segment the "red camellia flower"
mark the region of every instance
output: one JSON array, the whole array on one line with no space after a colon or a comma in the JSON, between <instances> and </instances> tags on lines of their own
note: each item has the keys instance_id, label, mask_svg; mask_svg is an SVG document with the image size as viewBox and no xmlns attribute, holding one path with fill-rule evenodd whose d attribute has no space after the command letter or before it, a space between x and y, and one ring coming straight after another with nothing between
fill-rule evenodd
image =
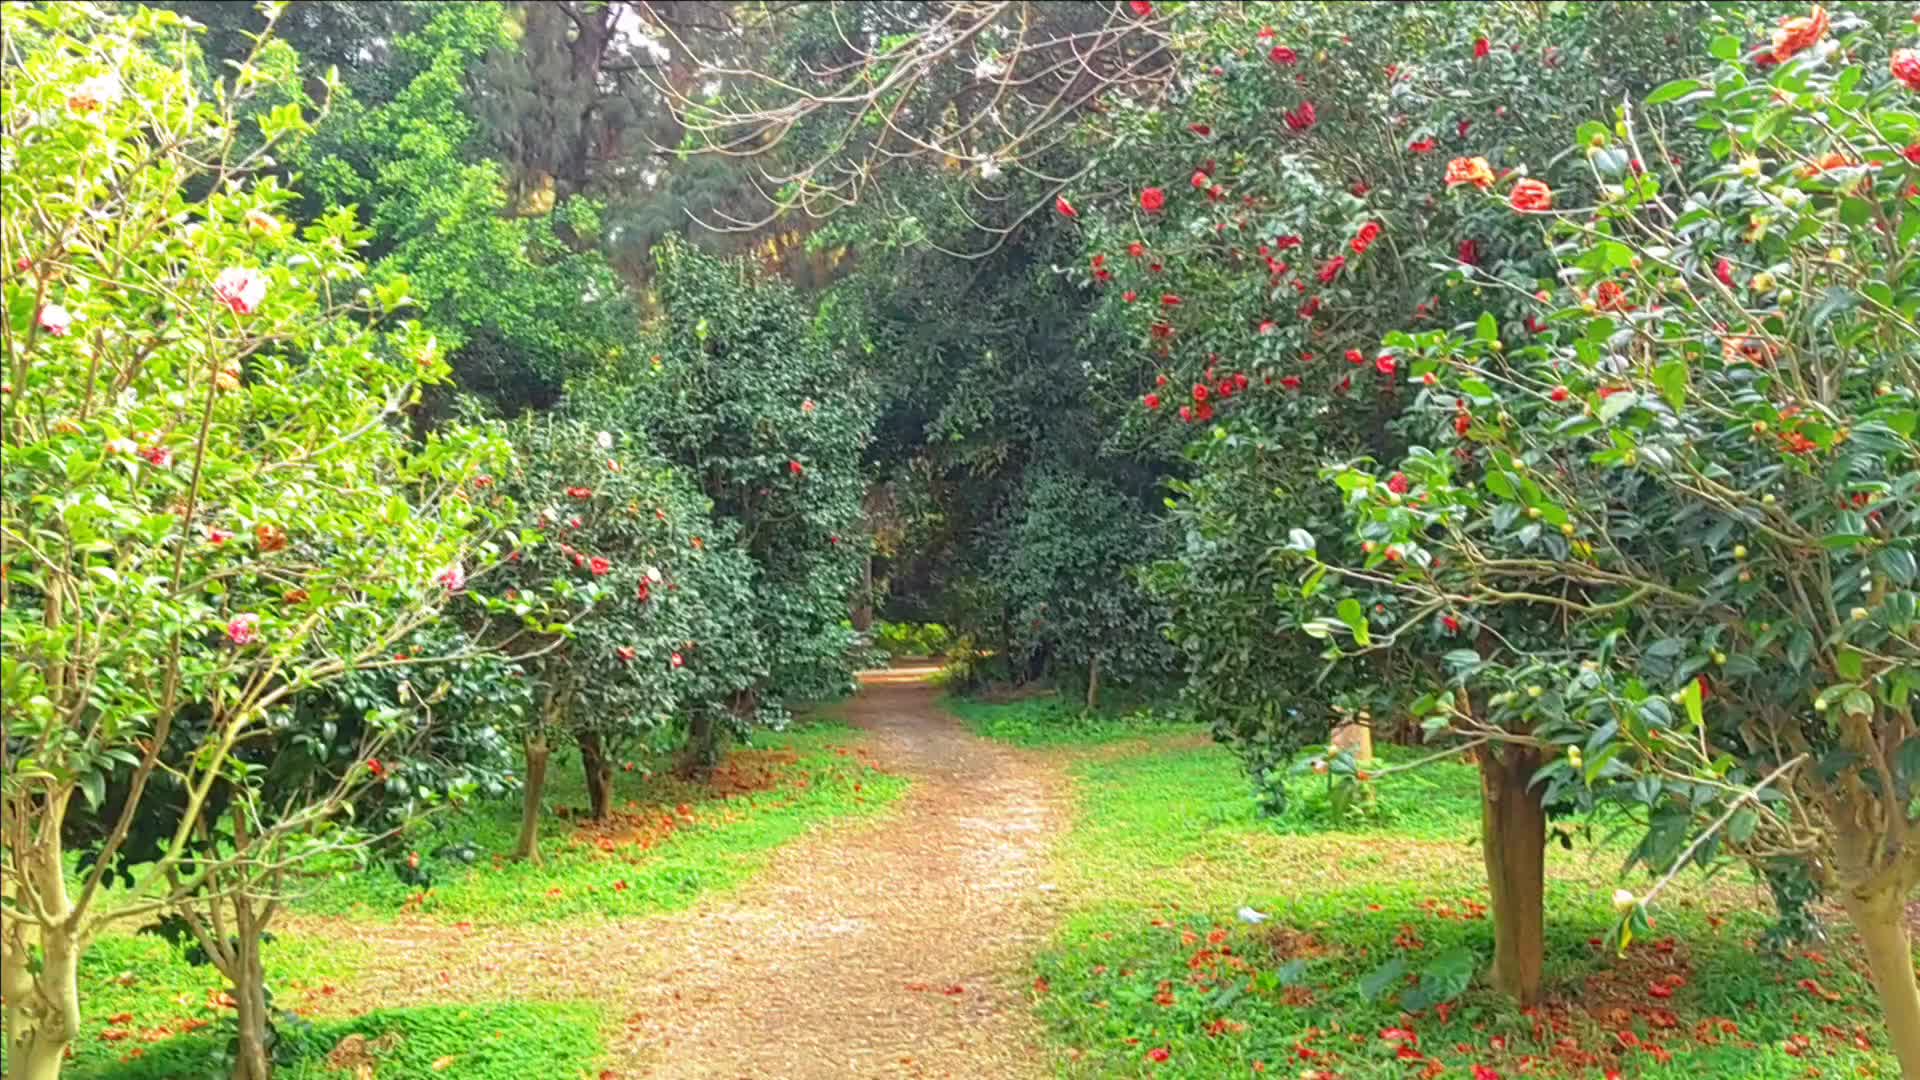
<instances>
[{"instance_id":1,"label":"red camellia flower","mask_svg":"<svg viewBox=\"0 0 1920 1080\"><path fill-rule=\"evenodd\" d=\"M1467 435L1471 427L1472 419L1470 413L1463 410L1455 417L1454 426L1457 434L1463 437Z\"/></svg>"},{"instance_id":2,"label":"red camellia flower","mask_svg":"<svg viewBox=\"0 0 1920 1080\"><path fill-rule=\"evenodd\" d=\"M616 648L616 654L619 660L624 663L631 663L637 656L637 651L635 647L631 646L621 646Z\"/></svg>"},{"instance_id":3,"label":"red camellia flower","mask_svg":"<svg viewBox=\"0 0 1920 1080\"><path fill-rule=\"evenodd\" d=\"M1513 209L1525 212L1545 211L1551 209L1553 196L1552 190L1545 182L1531 178L1525 178L1517 183L1510 195L1510 204Z\"/></svg>"},{"instance_id":4,"label":"red camellia flower","mask_svg":"<svg viewBox=\"0 0 1920 1080\"><path fill-rule=\"evenodd\" d=\"M1303 103L1294 110L1285 114L1285 121L1290 129L1296 131L1304 131L1313 127L1317 118L1314 104L1310 101Z\"/></svg>"},{"instance_id":5,"label":"red camellia flower","mask_svg":"<svg viewBox=\"0 0 1920 1080\"><path fill-rule=\"evenodd\" d=\"M670 667L677 669L684 666L684 659L681 653L677 652L673 652L670 656Z\"/></svg>"},{"instance_id":6,"label":"red camellia flower","mask_svg":"<svg viewBox=\"0 0 1920 1080\"><path fill-rule=\"evenodd\" d=\"M1155 385L1161 387L1165 387L1169 381L1168 377L1163 373L1156 376Z\"/></svg>"},{"instance_id":7,"label":"red camellia flower","mask_svg":"<svg viewBox=\"0 0 1920 1080\"><path fill-rule=\"evenodd\" d=\"M1203 383L1196 383L1192 389L1192 398L1197 403L1202 403L1207 401L1210 395L1210 389Z\"/></svg>"},{"instance_id":8,"label":"red camellia flower","mask_svg":"<svg viewBox=\"0 0 1920 1080\"><path fill-rule=\"evenodd\" d=\"M1808 15L1785 19L1772 33L1772 59L1777 63L1783 63L1798 53L1807 49L1819 42L1827 33L1829 26L1829 17L1823 6L1815 5Z\"/></svg>"},{"instance_id":9,"label":"red camellia flower","mask_svg":"<svg viewBox=\"0 0 1920 1080\"><path fill-rule=\"evenodd\" d=\"M1201 403L1195 411L1195 417L1197 421L1204 422L1211 420L1214 415L1214 410L1211 403Z\"/></svg>"},{"instance_id":10,"label":"red camellia flower","mask_svg":"<svg viewBox=\"0 0 1920 1080\"><path fill-rule=\"evenodd\" d=\"M1482 189L1490 188L1495 183L1495 177L1487 160L1483 157L1461 157L1450 160L1445 175L1447 187L1451 188L1466 184L1471 184Z\"/></svg>"},{"instance_id":11,"label":"red camellia flower","mask_svg":"<svg viewBox=\"0 0 1920 1080\"><path fill-rule=\"evenodd\" d=\"M1890 62L1891 75L1911 91L1920 92L1920 50L1909 48L1894 49ZM1914 147L1909 147L1907 152L1910 160L1920 161L1914 154Z\"/></svg>"},{"instance_id":12,"label":"red camellia flower","mask_svg":"<svg viewBox=\"0 0 1920 1080\"><path fill-rule=\"evenodd\" d=\"M1911 164L1920 165L1920 142L1908 145L1901 153ZM1916 53L1916 75L1920 77L1920 53ZM1920 91L1920 85L1914 88Z\"/></svg>"},{"instance_id":13,"label":"red camellia flower","mask_svg":"<svg viewBox=\"0 0 1920 1080\"><path fill-rule=\"evenodd\" d=\"M1163 294L1161 301L1162 305L1168 307L1179 306L1182 302L1180 297L1174 293Z\"/></svg>"},{"instance_id":14,"label":"red camellia flower","mask_svg":"<svg viewBox=\"0 0 1920 1080\"><path fill-rule=\"evenodd\" d=\"M796 476L802 475L804 470L802 464L794 460L790 460L788 466L791 475Z\"/></svg>"},{"instance_id":15,"label":"red camellia flower","mask_svg":"<svg viewBox=\"0 0 1920 1080\"><path fill-rule=\"evenodd\" d=\"M1459 244L1457 253L1459 261L1465 264L1477 266L1480 262L1480 254L1476 240L1469 238Z\"/></svg>"},{"instance_id":16,"label":"red camellia flower","mask_svg":"<svg viewBox=\"0 0 1920 1080\"><path fill-rule=\"evenodd\" d=\"M1136 258L1144 257L1145 251L1145 245L1137 241L1129 244L1128 249L1129 256Z\"/></svg>"},{"instance_id":17,"label":"red camellia flower","mask_svg":"<svg viewBox=\"0 0 1920 1080\"><path fill-rule=\"evenodd\" d=\"M1281 378L1280 385L1287 390L1297 390L1302 386L1302 381L1299 377L1289 375Z\"/></svg>"},{"instance_id":18,"label":"red camellia flower","mask_svg":"<svg viewBox=\"0 0 1920 1080\"><path fill-rule=\"evenodd\" d=\"M1303 242L1301 237L1297 235L1283 235L1275 238L1274 245L1277 250L1284 250L1299 247Z\"/></svg>"},{"instance_id":19,"label":"red camellia flower","mask_svg":"<svg viewBox=\"0 0 1920 1080\"><path fill-rule=\"evenodd\" d=\"M1402 472L1396 472L1390 476L1386 485L1389 491L1398 494L1404 494L1408 492L1410 485L1407 477Z\"/></svg>"},{"instance_id":20,"label":"red camellia flower","mask_svg":"<svg viewBox=\"0 0 1920 1080\"><path fill-rule=\"evenodd\" d=\"M1397 371L1397 360L1391 354L1382 354L1375 359L1376 370L1381 376L1392 377Z\"/></svg>"},{"instance_id":21,"label":"red camellia flower","mask_svg":"<svg viewBox=\"0 0 1920 1080\"><path fill-rule=\"evenodd\" d=\"M609 560L600 556L593 556L589 562L589 568L594 576L603 576L610 572L611 564Z\"/></svg>"},{"instance_id":22,"label":"red camellia flower","mask_svg":"<svg viewBox=\"0 0 1920 1080\"><path fill-rule=\"evenodd\" d=\"M1164 191L1156 187L1149 187L1142 191L1140 197L1140 204L1143 210L1149 213L1156 213L1163 209L1166 199Z\"/></svg>"},{"instance_id":23,"label":"red camellia flower","mask_svg":"<svg viewBox=\"0 0 1920 1080\"><path fill-rule=\"evenodd\" d=\"M1463 119L1456 124L1457 137L1461 139L1465 139L1471 126L1471 121Z\"/></svg>"},{"instance_id":24,"label":"red camellia flower","mask_svg":"<svg viewBox=\"0 0 1920 1080\"><path fill-rule=\"evenodd\" d=\"M1458 618L1452 614L1448 614L1443 616L1441 621L1446 631L1450 635L1459 633L1460 628L1460 623Z\"/></svg>"},{"instance_id":25,"label":"red camellia flower","mask_svg":"<svg viewBox=\"0 0 1920 1080\"><path fill-rule=\"evenodd\" d=\"M1602 281L1595 290L1595 301L1597 309L1616 312L1630 310L1632 306L1625 302L1625 288L1615 281Z\"/></svg>"},{"instance_id":26,"label":"red camellia flower","mask_svg":"<svg viewBox=\"0 0 1920 1080\"><path fill-rule=\"evenodd\" d=\"M1134 15L1141 18L1147 18L1152 12L1152 4L1147 0L1130 0L1130 7Z\"/></svg>"},{"instance_id":27,"label":"red camellia flower","mask_svg":"<svg viewBox=\"0 0 1920 1080\"><path fill-rule=\"evenodd\" d=\"M1158 394L1154 393L1147 393L1143 399L1143 403L1149 411L1157 410L1160 406L1161 400Z\"/></svg>"},{"instance_id":28,"label":"red camellia flower","mask_svg":"<svg viewBox=\"0 0 1920 1080\"><path fill-rule=\"evenodd\" d=\"M566 489L566 493L569 497L580 500L585 500L591 498L593 492L590 488L579 486L574 486Z\"/></svg>"},{"instance_id":29,"label":"red camellia flower","mask_svg":"<svg viewBox=\"0 0 1920 1080\"><path fill-rule=\"evenodd\" d=\"M1370 221L1364 225L1350 243L1351 250L1357 255L1365 252L1382 232L1382 227L1376 222Z\"/></svg>"},{"instance_id":30,"label":"red camellia flower","mask_svg":"<svg viewBox=\"0 0 1920 1080\"><path fill-rule=\"evenodd\" d=\"M1192 411L1191 407L1183 405L1178 411L1178 415L1183 422L1192 422Z\"/></svg>"},{"instance_id":31,"label":"red camellia flower","mask_svg":"<svg viewBox=\"0 0 1920 1080\"><path fill-rule=\"evenodd\" d=\"M1269 58L1272 62L1285 66L1292 66L1298 61L1298 54L1293 50L1284 46L1274 46L1269 53Z\"/></svg>"},{"instance_id":32,"label":"red camellia flower","mask_svg":"<svg viewBox=\"0 0 1920 1080\"><path fill-rule=\"evenodd\" d=\"M378 759L369 759L367 763L368 770L373 777L378 778L384 777L386 773L386 769Z\"/></svg>"},{"instance_id":33,"label":"red camellia flower","mask_svg":"<svg viewBox=\"0 0 1920 1080\"><path fill-rule=\"evenodd\" d=\"M1162 1063L1167 1062L1170 1058L1170 1052L1168 1048L1164 1047L1155 1047L1146 1053L1145 1058L1148 1062L1155 1063Z\"/></svg>"},{"instance_id":34,"label":"red camellia flower","mask_svg":"<svg viewBox=\"0 0 1920 1080\"><path fill-rule=\"evenodd\" d=\"M1570 391L1564 385L1560 385L1553 388L1549 395L1550 399L1556 403L1565 402L1570 396Z\"/></svg>"},{"instance_id":35,"label":"red camellia flower","mask_svg":"<svg viewBox=\"0 0 1920 1080\"><path fill-rule=\"evenodd\" d=\"M1421 139L1411 142L1408 146L1409 151L1416 154L1425 154L1430 153L1437 149L1437 141L1431 137Z\"/></svg>"},{"instance_id":36,"label":"red camellia flower","mask_svg":"<svg viewBox=\"0 0 1920 1080\"><path fill-rule=\"evenodd\" d=\"M1310 319L1319 312L1322 302L1320 297L1316 296L1310 298L1303 304L1298 313L1301 318Z\"/></svg>"},{"instance_id":37,"label":"red camellia flower","mask_svg":"<svg viewBox=\"0 0 1920 1080\"><path fill-rule=\"evenodd\" d=\"M1123 302L1130 303L1134 302L1137 298L1137 293L1132 290L1125 290L1122 295Z\"/></svg>"},{"instance_id":38,"label":"red camellia flower","mask_svg":"<svg viewBox=\"0 0 1920 1080\"><path fill-rule=\"evenodd\" d=\"M1210 179L1206 173L1202 171L1195 171L1190 178L1190 183L1193 188L1197 190L1206 188L1211 183Z\"/></svg>"},{"instance_id":39,"label":"red camellia flower","mask_svg":"<svg viewBox=\"0 0 1920 1080\"><path fill-rule=\"evenodd\" d=\"M1715 277L1724 285L1731 288L1734 284L1732 273L1732 265L1727 258L1723 257L1717 260L1714 267Z\"/></svg>"},{"instance_id":40,"label":"red camellia flower","mask_svg":"<svg viewBox=\"0 0 1920 1080\"><path fill-rule=\"evenodd\" d=\"M1212 132L1209 125L1202 123L1189 124L1189 131L1202 138L1207 138L1211 136Z\"/></svg>"},{"instance_id":41,"label":"red camellia flower","mask_svg":"<svg viewBox=\"0 0 1920 1080\"><path fill-rule=\"evenodd\" d=\"M1056 208L1057 212L1066 217L1071 218L1077 217L1077 211L1063 195L1056 197Z\"/></svg>"},{"instance_id":42,"label":"red camellia flower","mask_svg":"<svg viewBox=\"0 0 1920 1080\"><path fill-rule=\"evenodd\" d=\"M1348 349L1345 353L1345 358L1349 363L1357 366L1365 363L1365 358L1363 353L1357 349Z\"/></svg>"},{"instance_id":43,"label":"red camellia flower","mask_svg":"<svg viewBox=\"0 0 1920 1080\"><path fill-rule=\"evenodd\" d=\"M1317 274L1318 280L1323 284L1330 284L1335 280L1346 265L1346 260L1344 256L1335 256L1322 265Z\"/></svg>"},{"instance_id":44,"label":"red camellia flower","mask_svg":"<svg viewBox=\"0 0 1920 1080\"><path fill-rule=\"evenodd\" d=\"M1502 1080L1499 1072L1488 1066L1480 1064L1475 1064L1472 1069L1472 1080Z\"/></svg>"},{"instance_id":45,"label":"red camellia flower","mask_svg":"<svg viewBox=\"0 0 1920 1080\"><path fill-rule=\"evenodd\" d=\"M1545 332L1547 328L1545 323L1533 316L1530 315L1525 318L1525 325L1529 332L1537 335Z\"/></svg>"},{"instance_id":46,"label":"red camellia flower","mask_svg":"<svg viewBox=\"0 0 1920 1080\"><path fill-rule=\"evenodd\" d=\"M1248 376L1244 373L1236 373L1231 377L1236 389L1243 391L1247 389L1250 384Z\"/></svg>"},{"instance_id":47,"label":"red camellia flower","mask_svg":"<svg viewBox=\"0 0 1920 1080\"><path fill-rule=\"evenodd\" d=\"M1483 59L1489 56L1490 52L1490 42L1486 37L1476 39L1473 48L1473 54L1476 59Z\"/></svg>"}]
</instances>

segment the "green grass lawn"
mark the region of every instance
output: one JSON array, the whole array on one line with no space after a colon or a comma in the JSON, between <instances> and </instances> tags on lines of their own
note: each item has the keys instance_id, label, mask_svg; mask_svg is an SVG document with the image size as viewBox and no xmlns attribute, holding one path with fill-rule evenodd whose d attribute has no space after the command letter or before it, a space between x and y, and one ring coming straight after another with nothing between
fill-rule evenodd
<instances>
[{"instance_id":1,"label":"green grass lawn","mask_svg":"<svg viewBox=\"0 0 1920 1080\"><path fill-rule=\"evenodd\" d=\"M1771 917L1762 892L1736 874L1706 884L1696 879L1664 896L1654 936L1618 958L1599 944L1613 924L1610 901L1623 851L1582 842L1549 854L1548 1004L1526 1016L1476 985L1445 1009L1404 1012L1417 973L1438 981L1452 967L1482 968L1492 952L1479 845L1476 775L1470 765L1440 764L1383 783L1372 815L1357 822L1333 818L1323 780L1305 775L1291 783L1289 813L1277 820L1260 818L1248 782L1226 750L1163 742L1143 754L1088 757L1073 766L1080 813L1056 855L1071 914L1035 964L1032 998L1055 1043L1060 1073L1069 1076L1488 1077L1553 1076L1679 1078L1846 1076L1897 1077L1868 985L1850 948L1836 943L1775 958L1752 945ZM1363 978L1398 960L1407 973L1382 979L1372 997L1360 987ZM1235 916L1243 904L1272 917L1256 927ZM1395 1028L1418 1039L1383 1038Z\"/></svg>"},{"instance_id":2,"label":"green grass lawn","mask_svg":"<svg viewBox=\"0 0 1920 1080\"><path fill-rule=\"evenodd\" d=\"M527 923L579 917L632 916L683 908L705 894L739 885L762 867L775 849L827 820L875 814L902 796L908 782L875 769L856 747L857 732L838 723L816 722L801 728L756 739L754 748L734 748L717 772L712 786L686 784L663 773L648 773L642 762L616 773L612 821L603 826L580 822L586 801L578 760L556 752L548 779L540 865L507 860L520 826L518 802L487 803L427 818L406 835L402 848L419 854L429 885L406 881L393 863L319 884L298 903L303 912L387 919L406 912L480 923ZM463 850L477 853L470 863L459 856Z\"/></svg>"},{"instance_id":3,"label":"green grass lawn","mask_svg":"<svg viewBox=\"0 0 1920 1080\"><path fill-rule=\"evenodd\" d=\"M939 705L960 720L976 735L1027 748L1047 748L1085 746L1180 732L1204 732L1204 727L1161 705L1112 697L1103 707L1090 713L1081 703L1054 692L1005 702L993 702L956 695L943 696Z\"/></svg>"}]
</instances>

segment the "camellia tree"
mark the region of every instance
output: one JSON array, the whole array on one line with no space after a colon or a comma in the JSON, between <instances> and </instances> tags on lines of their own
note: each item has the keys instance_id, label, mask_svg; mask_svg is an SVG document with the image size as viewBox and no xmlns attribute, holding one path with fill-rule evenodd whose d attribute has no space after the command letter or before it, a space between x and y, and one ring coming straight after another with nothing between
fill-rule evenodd
<instances>
[{"instance_id":1,"label":"camellia tree","mask_svg":"<svg viewBox=\"0 0 1920 1080\"><path fill-rule=\"evenodd\" d=\"M659 270L654 283L663 314L652 332L649 355L587 384L622 427L650 433L658 450L705 494L725 545L738 548L753 563L753 634L738 626L725 636L738 642L764 641L765 660L727 659L726 663L766 664L766 675L690 711L689 765L696 773L710 766L724 727L743 728L783 699L828 697L850 688L856 640L847 616L864 561L859 536L865 487L860 456L872 423L872 407L853 366L831 347L788 285L759 278L745 262L716 259L675 240L655 248Z\"/></svg>"},{"instance_id":2,"label":"camellia tree","mask_svg":"<svg viewBox=\"0 0 1920 1080\"><path fill-rule=\"evenodd\" d=\"M997 581L1014 608L1013 631L1017 650L1039 654L1055 671L1084 673L1087 708L1097 707L1103 678L1123 683L1143 677L1165 676L1172 658L1158 631L1165 617L1132 575L1152 555L1154 539L1136 501L1102 480L1057 469L1035 469L1012 513Z\"/></svg>"},{"instance_id":3,"label":"camellia tree","mask_svg":"<svg viewBox=\"0 0 1920 1080\"><path fill-rule=\"evenodd\" d=\"M1488 865L1496 899L1539 880L1530 832L1542 801L1623 803L1647 827L1633 857L1659 877L1645 895L1620 894L1622 945L1646 925L1648 906L1683 868L1730 854L1800 867L1845 908L1865 952L1903 1075L1920 1078L1920 1004L1906 907L1920 885L1920 739L1911 696L1920 679L1920 576L1915 554L1920 460L1920 52L1897 46L1905 13L1864 7L1835 17L1818 8L1781 23L1758 45L1724 34L1710 44L1720 68L1660 86L1640 108L1577 130L1597 199L1577 201L1534 176L1474 186L1462 195L1547 227L1560 283L1533 300L1546 331L1528 335L1490 313L1465 328L1388 334L1386 349L1415 382L1417 444L1389 476L1358 465L1333 470L1367 555L1352 563L1307 556L1309 581L1326 573L1395 599L1382 619L1349 609L1316 625L1341 660L1421 636L1436 620L1459 628L1462 646L1445 659L1454 676L1425 700L1431 730L1455 735L1522 785L1488 783ZM1501 928L1499 973L1537 980L1537 945ZM1680 128L1712 133L1707 154L1677 166L1661 150Z\"/></svg>"},{"instance_id":4,"label":"camellia tree","mask_svg":"<svg viewBox=\"0 0 1920 1080\"><path fill-rule=\"evenodd\" d=\"M235 118L286 69L268 40L211 99L197 96L187 70L156 59L155 42L184 32L176 15L146 8L108 16L88 6L10 6L0 14L11 57L0 73L6 183L1 199L4 484L0 502L0 681L6 718L0 785L0 895L6 908L0 950L9 1077L54 1077L81 1022L77 967L90 942L108 925L192 906L238 916L241 926L214 925L239 994L238 1076L266 1075L266 1010L256 950L276 907L276 875L308 858L354 845L344 811L381 772L376 755L405 721L385 712L367 716L368 732L342 744L317 721L306 734L326 742L324 777L275 787L289 802L264 796L272 781L251 757L308 721L304 695L367 666L398 665L397 646L436 619L464 586L464 564L491 529L490 513L465 497L458 479L500 457L500 443L456 426L420 443L405 437L403 415L419 384L446 373L436 342L416 325L385 326L405 287L363 288L356 252L367 237L344 212L295 230L281 216L290 193L256 175L275 147L308 126L292 103L258 113L250 151L235 152ZM132 867L122 858L136 823L156 815L177 823ZM67 837L82 836L86 860L75 874Z\"/></svg>"},{"instance_id":5,"label":"camellia tree","mask_svg":"<svg viewBox=\"0 0 1920 1080\"><path fill-rule=\"evenodd\" d=\"M517 457L511 471L486 485L529 516L517 544L490 573L507 608L491 617L510 628L542 607L568 611L566 620L548 625L550 647L521 664L538 704L522 725L526 762L523 822L515 857L538 859L537 831L553 738L571 738L579 747L593 819L602 821L610 811L613 761L623 744L663 729L678 711L691 707L695 677L683 673L711 621L751 609L750 566L728 543L727 529L707 517L707 500L639 438L595 429L588 420L565 413L553 416L529 416L508 426ZM736 688L752 685L764 666L737 676ZM732 651L755 662L762 657L752 646Z\"/></svg>"}]
</instances>

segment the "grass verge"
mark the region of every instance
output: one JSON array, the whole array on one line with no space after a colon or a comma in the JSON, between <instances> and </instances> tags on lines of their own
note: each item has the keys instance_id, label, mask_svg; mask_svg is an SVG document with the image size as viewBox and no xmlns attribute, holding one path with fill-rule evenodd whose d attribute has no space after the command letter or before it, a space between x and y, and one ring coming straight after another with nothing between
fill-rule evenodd
<instances>
[{"instance_id":1,"label":"grass verge","mask_svg":"<svg viewBox=\"0 0 1920 1080\"><path fill-rule=\"evenodd\" d=\"M878 813L905 793L907 780L881 772L868 761L851 727L818 721L802 728L757 739L755 747L733 749L708 784L691 784L638 767L616 774L614 811L607 823L584 822L584 784L577 762L557 753L549 777L539 865L506 859L519 829L518 802L478 804L425 819L404 838L403 849L421 859L417 874L395 863L321 883L298 903L302 912L382 919L410 913L492 924L533 923L574 917L633 916L683 908L704 894L737 886L763 867L776 848L827 821Z\"/></svg>"},{"instance_id":2,"label":"grass verge","mask_svg":"<svg viewBox=\"0 0 1920 1080\"><path fill-rule=\"evenodd\" d=\"M963 722L976 735L1025 748L1056 748L1094 745L1177 733L1204 732L1204 727L1164 707L1118 704L1091 711L1059 694L1051 693L1001 703L949 694L941 698L940 706Z\"/></svg>"},{"instance_id":3,"label":"grass verge","mask_svg":"<svg viewBox=\"0 0 1920 1080\"><path fill-rule=\"evenodd\" d=\"M1316 1078L1564 1077L1731 1078L1845 1075L1896 1077L1867 980L1851 947L1837 943L1776 958L1753 945L1770 916L1761 891L1734 878L1688 882L1657 915L1657 936L1617 958L1599 944L1609 929L1619 853L1581 844L1549 854L1548 1004L1524 1014L1476 984L1446 1006L1415 1011L1418 989L1478 972L1492 956L1473 769L1444 763L1383 785L1369 817L1336 821L1316 777L1293 780L1287 816L1263 820L1237 762L1225 750L1164 744L1139 755L1084 759L1073 766L1080 814L1057 854L1071 913L1034 970L1033 1002L1055 1042L1062 1076L1271 1076ZM1257 926L1236 917L1242 905L1271 917Z\"/></svg>"}]
</instances>

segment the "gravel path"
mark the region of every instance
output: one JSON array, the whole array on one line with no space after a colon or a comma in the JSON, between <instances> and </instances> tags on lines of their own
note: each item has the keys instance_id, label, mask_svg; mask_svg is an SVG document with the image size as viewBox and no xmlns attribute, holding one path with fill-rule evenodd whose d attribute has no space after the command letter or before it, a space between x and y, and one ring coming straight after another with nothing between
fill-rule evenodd
<instances>
[{"instance_id":1,"label":"gravel path","mask_svg":"<svg viewBox=\"0 0 1920 1080\"><path fill-rule=\"evenodd\" d=\"M900 669L872 676L848 709L850 722L867 731L875 763L914 782L901 804L874 822L832 828L783 848L763 875L728 897L671 915L578 926L475 929L469 933L425 922L339 926L392 960L356 979L355 992L394 1006L419 997L438 1001L516 998L607 1001L625 1023L610 1038L617 1078L1035 1076L1046 1071L1026 1002L1022 971L1048 929L1047 850L1064 823L1066 782L1058 764L977 738L936 708L923 671Z\"/></svg>"}]
</instances>

